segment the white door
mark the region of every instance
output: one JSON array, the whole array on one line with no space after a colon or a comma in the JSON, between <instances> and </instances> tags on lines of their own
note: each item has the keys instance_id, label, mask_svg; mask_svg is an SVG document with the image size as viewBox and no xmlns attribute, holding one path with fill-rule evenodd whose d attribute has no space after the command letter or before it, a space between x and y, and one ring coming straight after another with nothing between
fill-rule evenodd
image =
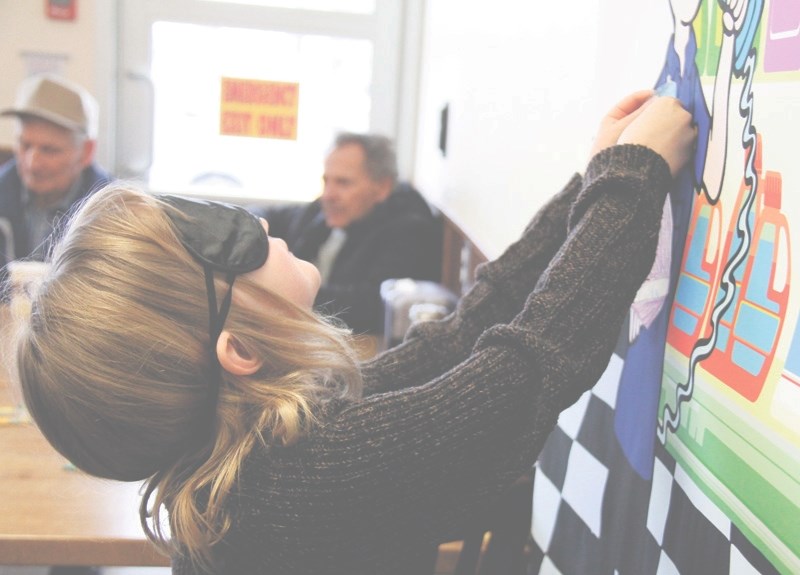
<instances>
[{"instance_id":1,"label":"white door","mask_svg":"<svg viewBox=\"0 0 800 575\"><path fill-rule=\"evenodd\" d=\"M119 0L120 35L118 76L116 174L145 182L155 191L206 194L244 199L310 200L319 194L323 157L336 131L376 131L396 139L402 164L411 155L402 142L413 141L413 134L403 132L415 110L401 98L401 84L415 85L416 71L402 65L404 38L417 36L402 27L408 20L408 6L397 0ZM225 111L227 87L241 84L240 94L252 94L255 88L292 95L283 99L281 124L262 121L262 131L237 132Z\"/></svg>"}]
</instances>

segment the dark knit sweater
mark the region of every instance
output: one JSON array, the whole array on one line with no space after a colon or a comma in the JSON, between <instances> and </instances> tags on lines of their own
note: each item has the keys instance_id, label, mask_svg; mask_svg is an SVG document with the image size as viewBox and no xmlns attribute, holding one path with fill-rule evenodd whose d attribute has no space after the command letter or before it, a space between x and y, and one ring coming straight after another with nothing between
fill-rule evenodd
<instances>
[{"instance_id":1,"label":"dark knit sweater","mask_svg":"<svg viewBox=\"0 0 800 575\"><path fill-rule=\"evenodd\" d=\"M560 413L595 383L606 366L626 311L653 261L663 202L671 179L667 163L648 148L627 145L606 149L592 160L583 179L577 175L536 216L520 239L497 260L480 267L475 285L449 318L413 327L403 344L364 365L365 398L352 402L336 401L325 406L313 434L292 447L259 448L248 457L229 502L237 520L223 543L215 548L222 574L415 575L420 559L431 554L439 542L458 538L460 525L493 504L515 479L531 467ZM180 575L198 573L178 558L173 571Z\"/></svg>"}]
</instances>

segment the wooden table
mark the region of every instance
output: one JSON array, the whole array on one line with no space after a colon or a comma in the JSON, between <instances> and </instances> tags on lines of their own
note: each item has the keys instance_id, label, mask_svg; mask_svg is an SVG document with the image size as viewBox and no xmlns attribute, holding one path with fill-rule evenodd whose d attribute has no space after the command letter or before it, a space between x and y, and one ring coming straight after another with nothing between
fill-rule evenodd
<instances>
[{"instance_id":1,"label":"wooden table","mask_svg":"<svg viewBox=\"0 0 800 575\"><path fill-rule=\"evenodd\" d=\"M0 514L0 565L84 565L115 566L132 565L143 566L168 565L168 560L158 554L146 540L138 521L138 485L97 480L65 467L65 462L45 441L32 424L0 427L0 496L3 505Z\"/></svg>"},{"instance_id":2,"label":"wooden table","mask_svg":"<svg viewBox=\"0 0 800 575\"><path fill-rule=\"evenodd\" d=\"M95 479L66 466L66 460L53 450L33 424L24 423L0 423L0 565L85 565L108 566L162 566L170 564L145 538L138 519L139 485ZM8 388L4 370L0 368L0 405L7 407L15 403L15 395Z\"/></svg>"},{"instance_id":3,"label":"wooden table","mask_svg":"<svg viewBox=\"0 0 800 575\"><path fill-rule=\"evenodd\" d=\"M139 523L138 512L140 483L132 484L97 479L68 467L66 460L51 448L32 422L0 423L0 565L83 565L106 566L164 566L170 564L146 539ZM3 365L4 350L0 349L0 405L4 408L19 404L19 396L10 390ZM372 357L380 345L380 339L374 336L362 336L357 342L360 358ZM0 329L8 318L0 305Z\"/></svg>"}]
</instances>

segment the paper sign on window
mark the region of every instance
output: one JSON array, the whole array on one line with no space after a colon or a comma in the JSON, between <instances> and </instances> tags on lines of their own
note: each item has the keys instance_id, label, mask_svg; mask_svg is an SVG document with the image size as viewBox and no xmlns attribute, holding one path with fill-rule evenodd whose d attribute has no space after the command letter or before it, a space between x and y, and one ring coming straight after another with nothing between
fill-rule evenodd
<instances>
[{"instance_id":1,"label":"paper sign on window","mask_svg":"<svg viewBox=\"0 0 800 575\"><path fill-rule=\"evenodd\" d=\"M223 77L221 87L220 134L224 135L291 140L297 140L297 128L299 93L299 83L292 83Z\"/></svg>"}]
</instances>

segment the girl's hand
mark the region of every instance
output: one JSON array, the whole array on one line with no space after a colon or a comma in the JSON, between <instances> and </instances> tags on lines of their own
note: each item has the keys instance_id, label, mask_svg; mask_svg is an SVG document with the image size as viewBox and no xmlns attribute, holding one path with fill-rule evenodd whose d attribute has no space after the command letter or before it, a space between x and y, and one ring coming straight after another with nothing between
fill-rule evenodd
<instances>
[{"instance_id":1,"label":"girl's hand","mask_svg":"<svg viewBox=\"0 0 800 575\"><path fill-rule=\"evenodd\" d=\"M685 110L677 99L670 97L657 97L651 99L647 105L642 107L635 117L622 132L618 140L618 144L636 144L646 146L662 156L667 162L674 177L693 155L698 130L692 123L692 116Z\"/></svg>"},{"instance_id":2,"label":"girl's hand","mask_svg":"<svg viewBox=\"0 0 800 575\"><path fill-rule=\"evenodd\" d=\"M654 94L654 90L641 90L628 95L614 106L602 120L593 144L590 158L605 148L616 145L620 136L624 130L642 111L649 102Z\"/></svg>"}]
</instances>

